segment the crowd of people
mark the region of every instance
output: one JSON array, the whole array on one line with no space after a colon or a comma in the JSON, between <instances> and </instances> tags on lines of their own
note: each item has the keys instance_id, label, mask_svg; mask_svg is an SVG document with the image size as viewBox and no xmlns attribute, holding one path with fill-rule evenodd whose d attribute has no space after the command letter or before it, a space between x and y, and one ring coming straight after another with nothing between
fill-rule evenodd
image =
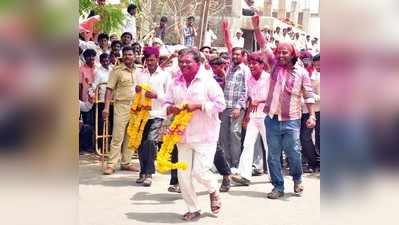
<instances>
[{"instance_id":1,"label":"crowd of people","mask_svg":"<svg viewBox=\"0 0 399 225\"><path fill-rule=\"evenodd\" d=\"M229 192L232 181L238 185L250 185L252 176L264 174L274 187L266 196L271 199L281 198L284 194L284 172L288 167L294 183L294 192L300 196L304 189L302 178L303 171L318 172L320 168L320 56L317 37L311 40L309 34L303 41L299 33L294 33L290 27L272 30L262 30L259 25L259 16L255 15L251 20L260 50L252 53L238 45L242 32L237 32L237 37L231 38L230 24L224 20L221 27L227 52L220 52L211 46L211 42L219 37L212 32L200 49L194 48L197 34L192 16L188 17L186 26L182 30L182 45L174 46L174 52L165 51L164 40L168 18L163 15L159 24L149 36L143 38L152 40L144 44L137 39L136 28L128 27L136 22L129 19L120 38L106 33L95 34L89 38L82 33L79 44L80 68L79 91L81 116L80 147L84 151L93 148L92 138L95 121L94 109L98 107L99 133L103 130L103 121L109 121L112 135L107 163L102 172L106 175L113 174L118 168L139 173L136 182L145 186L152 186L152 177L155 173L157 152L161 145L162 135L174 116L184 108L193 113L181 140L174 148L171 162L183 161L189 165L186 170L171 170L169 191L181 193L189 211L183 215L183 220L192 220L200 216L200 208L193 183L193 179L206 187L210 196L211 211L217 215L222 208L220 192ZM150 117L145 126L138 154L140 169L132 163L133 150L128 148L128 137L127 130L132 103L135 94L143 93L152 100ZM126 12L134 17L136 7L131 3ZM217 181L216 172L223 177L220 187ZM151 85L151 90L144 90L141 85L145 83ZM98 90L98 100L94 99Z\"/></svg>"}]
</instances>

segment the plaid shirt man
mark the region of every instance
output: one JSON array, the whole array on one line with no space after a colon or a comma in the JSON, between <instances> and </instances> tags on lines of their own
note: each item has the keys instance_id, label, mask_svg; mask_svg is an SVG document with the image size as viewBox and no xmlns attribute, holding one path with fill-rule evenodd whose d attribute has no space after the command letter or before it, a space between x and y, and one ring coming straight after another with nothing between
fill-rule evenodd
<instances>
[{"instance_id":1,"label":"plaid shirt man","mask_svg":"<svg viewBox=\"0 0 399 225\"><path fill-rule=\"evenodd\" d=\"M187 26L182 29L182 30L184 42L183 44L188 47L190 47L194 46L194 36L195 38L194 28L192 27L187 27Z\"/></svg>"},{"instance_id":2,"label":"plaid shirt man","mask_svg":"<svg viewBox=\"0 0 399 225\"><path fill-rule=\"evenodd\" d=\"M246 109L247 91L247 87L246 80L251 74L250 69L244 64L242 63L238 65L231 65L229 69L225 79L225 83L224 94L226 102L226 108L241 108Z\"/></svg>"}]
</instances>

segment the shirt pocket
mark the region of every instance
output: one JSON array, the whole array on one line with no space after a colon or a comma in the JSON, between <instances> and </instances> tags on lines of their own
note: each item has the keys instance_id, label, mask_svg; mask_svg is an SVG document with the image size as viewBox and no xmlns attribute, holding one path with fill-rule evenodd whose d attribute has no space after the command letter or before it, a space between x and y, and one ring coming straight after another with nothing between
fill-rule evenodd
<instances>
[{"instance_id":1,"label":"shirt pocket","mask_svg":"<svg viewBox=\"0 0 399 225\"><path fill-rule=\"evenodd\" d=\"M284 92L289 95L293 95L297 96L301 95L301 91L297 84L296 85L296 80L295 76L292 76L292 75L287 78L284 88Z\"/></svg>"},{"instance_id":2,"label":"shirt pocket","mask_svg":"<svg viewBox=\"0 0 399 225\"><path fill-rule=\"evenodd\" d=\"M119 85L121 87L125 87L132 86L132 78L127 76L122 76L120 80Z\"/></svg>"}]
</instances>

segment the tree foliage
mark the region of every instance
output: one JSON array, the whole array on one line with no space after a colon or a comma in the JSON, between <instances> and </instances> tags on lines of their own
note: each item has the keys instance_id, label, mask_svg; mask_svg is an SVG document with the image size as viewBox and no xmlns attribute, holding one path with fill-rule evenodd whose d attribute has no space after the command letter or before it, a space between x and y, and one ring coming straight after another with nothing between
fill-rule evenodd
<instances>
[{"instance_id":1,"label":"tree foliage","mask_svg":"<svg viewBox=\"0 0 399 225\"><path fill-rule=\"evenodd\" d=\"M95 11L97 15L100 15L101 19L95 26L96 30L108 33L119 30L122 25L125 18L123 11L123 5L115 5L107 4L103 6L98 5L92 0L79 0L79 12L80 16L85 16L89 12L93 10Z\"/></svg>"}]
</instances>

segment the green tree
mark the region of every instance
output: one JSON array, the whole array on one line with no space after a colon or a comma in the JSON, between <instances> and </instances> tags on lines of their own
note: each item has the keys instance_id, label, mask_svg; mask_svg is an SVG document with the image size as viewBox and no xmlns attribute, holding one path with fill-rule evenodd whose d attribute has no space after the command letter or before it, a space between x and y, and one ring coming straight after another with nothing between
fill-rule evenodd
<instances>
[{"instance_id":1,"label":"green tree","mask_svg":"<svg viewBox=\"0 0 399 225\"><path fill-rule=\"evenodd\" d=\"M118 5L114 5L108 4L101 6L97 5L94 0L79 0L79 12L80 16L84 16L92 10L94 10L102 19L97 23L95 28L100 31L108 33L114 32L119 30L123 23L125 16L122 10L123 6L122 4Z\"/></svg>"}]
</instances>

